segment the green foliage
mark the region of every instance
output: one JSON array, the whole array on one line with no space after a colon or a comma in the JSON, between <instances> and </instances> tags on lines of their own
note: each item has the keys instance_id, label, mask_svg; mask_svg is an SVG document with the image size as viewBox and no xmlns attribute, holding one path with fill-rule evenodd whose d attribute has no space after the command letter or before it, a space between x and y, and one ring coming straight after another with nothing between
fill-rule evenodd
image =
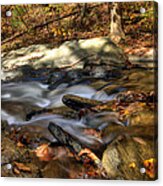
<instances>
[{"instance_id":1,"label":"green foliage","mask_svg":"<svg viewBox=\"0 0 163 186\"><path fill-rule=\"evenodd\" d=\"M23 22L19 17L24 15L26 13L24 7L23 9L22 5L15 5L15 6L12 11L11 24L14 28L20 28L23 24Z\"/></svg>"}]
</instances>

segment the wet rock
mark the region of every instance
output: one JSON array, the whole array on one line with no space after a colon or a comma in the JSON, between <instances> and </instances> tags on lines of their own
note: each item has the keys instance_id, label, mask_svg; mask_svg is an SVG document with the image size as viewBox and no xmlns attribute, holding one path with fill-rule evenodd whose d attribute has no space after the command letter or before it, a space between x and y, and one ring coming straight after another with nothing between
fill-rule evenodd
<instances>
[{"instance_id":1,"label":"wet rock","mask_svg":"<svg viewBox=\"0 0 163 186\"><path fill-rule=\"evenodd\" d=\"M108 174L111 179L144 180L151 180L157 178L156 171L157 173L157 163L151 165L151 168L145 166L146 170L144 174L140 172L140 168L144 168L144 162L147 160L157 161L157 125L156 114L153 109L153 105L146 105L146 103L135 102L130 104L125 110L124 113L126 113L125 117L129 120L128 127L116 126L109 126L103 130L102 136L104 141L109 144L103 155L103 164Z\"/></svg>"},{"instance_id":2,"label":"wet rock","mask_svg":"<svg viewBox=\"0 0 163 186\"><path fill-rule=\"evenodd\" d=\"M110 112L102 112L100 113L90 113L86 115L82 118L82 122L86 124L89 127L101 130L105 128L109 125L115 124L123 126L126 124L124 124L118 120L118 113Z\"/></svg>"},{"instance_id":3,"label":"wet rock","mask_svg":"<svg viewBox=\"0 0 163 186\"><path fill-rule=\"evenodd\" d=\"M152 125L156 126L157 125L156 120L156 114L154 108L149 108L149 104L147 107L147 105L142 103L143 104L139 103L134 103L132 104L126 108L126 112L128 112L128 115L127 113L126 118L128 118L130 122L130 126L148 126Z\"/></svg>"},{"instance_id":4,"label":"wet rock","mask_svg":"<svg viewBox=\"0 0 163 186\"><path fill-rule=\"evenodd\" d=\"M116 83L128 89L129 90L134 90L134 92L136 88L137 92L139 90L147 91L151 91L155 89L155 74L153 70L141 69L130 69L132 70L124 71L123 74L124 74L123 77L116 81Z\"/></svg>"},{"instance_id":5,"label":"wet rock","mask_svg":"<svg viewBox=\"0 0 163 186\"><path fill-rule=\"evenodd\" d=\"M109 85L103 88L102 90L104 91L109 95L113 94L116 95L116 94L125 90L127 89L123 86L119 85L115 83L116 84Z\"/></svg>"},{"instance_id":6,"label":"wet rock","mask_svg":"<svg viewBox=\"0 0 163 186\"><path fill-rule=\"evenodd\" d=\"M25 120L26 116L26 113L30 112L31 108L29 106L25 105L24 105L21 103L9 101L10 102L3 102L2 100L2 106L1 117L3 121L7 121L9 125L10 124L13 124L19 121L21 121ZM11 105L12 103L12 107Z\"/></svg>"},{"instance_id":7,"label":"wet rock","mask_svg":"<svg viewBox=\"0 0 163 186\"><path fill-rule=\"evenodd\" d=\"M108 145L108 146L103 155L103 160L102 158L103 165L108 174L109 178L111 179L115 179L136 180L150 180L157 179L156 170L156 168L157 164L151 166L155 166L153 167L144 167L144 162L151 159L156 158L156 154L155 143L153 140L149 140L145 138L137 140L133 138L122 138L118 140L115 140L112 144ZM141 173L141 168L145 168L145 173Z\"/></svg>"}]
</instances>

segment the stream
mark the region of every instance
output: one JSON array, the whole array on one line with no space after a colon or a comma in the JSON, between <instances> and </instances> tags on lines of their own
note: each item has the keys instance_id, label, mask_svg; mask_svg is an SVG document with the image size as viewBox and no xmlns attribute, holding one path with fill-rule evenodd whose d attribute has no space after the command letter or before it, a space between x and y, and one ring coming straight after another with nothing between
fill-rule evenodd
<instances>
[{"instance_id":1,"label":"stream","mask_svg":"<svg viewBox=\"0 0 163 186\"><path fill-rule=\"evenodd\" d=\"M29 76L26 74L17 79L2 81L1 102L2 106L1 111L1 121L6 121L9 129L9 135L11 135L14 127L18 134L18 135L28 134L28 138L34 140L33 145L29 148L36 149L40 144L47 143L52 143L57 144L58 140L52 135L48 129L49 123L51 122L60 127L81 145L92 150L97 154L95 155L102 154L98 157L102 158L104 150L115 138L116 129L111 132L106 132L109 126L116 125L117 129L135 124L129 119L126 121L120 120L118 114L113 111L90 112L82 114L83 108L81 111L75 110L66 106L63 101L63 97L67 95L73 95L81 97L85 99L96 101L102 104L116 100L121 93L132 91L141 92L141 91L149 93L155 90L155 69L150 67L151 68L135 68L128 70L123 70L120 75L119 72L112 77L94 77L83 74L82 70L61 70L63 71L45 69L41 71L32 71L33 75L29 74ZM33 172L27 173L35 177L56 177L83 178L87 169L82 166L80 162L76 162L72 157L65 155L60 157L56 160L52 160L46 164L39 161L39 166L32 160L36 167ZM102 138L97 135L89 133L85 133L85 130L90 130L92 129L105 134ZM4 166L4 176L15 176L16 173L7 171ZM10 155L9 157L5 157L5 162L12 162ZM86 175L91 178L100 178L96 175L92 176ZM42 170L38 173L37 167L41 166ZM4 140L4 146L8 145L9 142ZM42 112L39 110L49 110L49 112ZM23 173L19 176L30 176ZM25 161L18 156L19 161ZM151 123L151 119L152 118L148 118L150 121L145 123ZM32 113L28 119L27 117L29 113ZM36 135L38 137L32 137ZM2 158L2 164L4 159ZM57 171L59 167L60 171Z\"/></svg>"}]
</instances>

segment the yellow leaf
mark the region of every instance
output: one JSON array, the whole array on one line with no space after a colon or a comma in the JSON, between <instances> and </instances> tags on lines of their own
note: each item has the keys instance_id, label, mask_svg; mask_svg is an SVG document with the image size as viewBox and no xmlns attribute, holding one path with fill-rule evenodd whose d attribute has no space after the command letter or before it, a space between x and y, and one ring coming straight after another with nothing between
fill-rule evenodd
<instances>
[{"instance_id":1,"label":"yellow leaf","mask_svg":"<svg viewBox=\"0 0 163 186\"><path fill-rule=\"evenodd\" d=\"M129 164L129 168L135 168L136 166L135 162L133 162Z\"/></svg>"},{"instance_id":2,"label":"yellow leaf","mask_svg":"<svg viewBox=\"0 0 163 186\"><path fill-rule=\"evenodd\" d=\"M156 159L152 158L146 160L144 160L143 165L144 163L144 167L146 168L146 174L151 178L155 178L156 172Z\"/></svg>"}]
</instances>

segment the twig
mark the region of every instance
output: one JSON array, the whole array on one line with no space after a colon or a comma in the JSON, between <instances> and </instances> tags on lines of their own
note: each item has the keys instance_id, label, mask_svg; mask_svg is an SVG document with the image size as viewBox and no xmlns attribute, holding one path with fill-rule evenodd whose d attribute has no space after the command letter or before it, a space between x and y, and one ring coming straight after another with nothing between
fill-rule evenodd
<instances>
[{"instance_id":1,"label":"twig","mask_svg":"<svg viewBox=\"0 0 163 186\"><path fill-rule=\"evenodd\" d=\"M73 15L75 15L79 13L78 11L75 11L71 13L55 19L50 20L42 24L37 25L31 28L16 34L13 36L2 41L1 43L2 45L11 41L15 39L24 35L25 34L29 33L29 31L35 30L46 26L54 22L64 19ZM96 5L88 8L91 9L99 6L101 4Z\"/></svg>"}]
</instances>

